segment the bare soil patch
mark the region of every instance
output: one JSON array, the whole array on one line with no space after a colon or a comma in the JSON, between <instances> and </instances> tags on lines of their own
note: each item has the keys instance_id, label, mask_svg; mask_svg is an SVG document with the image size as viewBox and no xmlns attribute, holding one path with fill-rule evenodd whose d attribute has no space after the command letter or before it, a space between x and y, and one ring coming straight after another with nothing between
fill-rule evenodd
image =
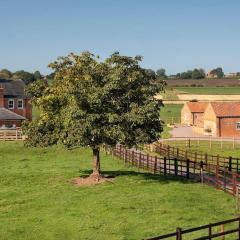
<instances>
[{"instance_id":1,"label":"bare soil patch","mask_svg":"<svg viewBox=\"0 0 240 240\"><path fill-rule=\"evenodd\" d=\"M106 182L113 183L114 179L114 177L112 176L107 176L105 177L101 175L97 180L95 177L90 176L88 177L82 177L74 178L72 181L72 183L78 186L90 186L104 183Z\"/></svg>"}]
</instances>

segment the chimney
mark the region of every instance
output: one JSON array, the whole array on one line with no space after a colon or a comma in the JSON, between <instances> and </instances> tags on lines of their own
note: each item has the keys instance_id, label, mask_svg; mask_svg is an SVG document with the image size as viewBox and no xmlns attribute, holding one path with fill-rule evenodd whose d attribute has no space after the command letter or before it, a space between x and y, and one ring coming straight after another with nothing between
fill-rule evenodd
<instances>
[{"instance_id":1,"label":"chimney","mask_svg":"<svg viewBox=\"0 0 240 240\"><path fill-rule=\"evenodd\" d=\"M4 107L4 89L0 84L0 107Z\"/></svg>"}]
</instances>

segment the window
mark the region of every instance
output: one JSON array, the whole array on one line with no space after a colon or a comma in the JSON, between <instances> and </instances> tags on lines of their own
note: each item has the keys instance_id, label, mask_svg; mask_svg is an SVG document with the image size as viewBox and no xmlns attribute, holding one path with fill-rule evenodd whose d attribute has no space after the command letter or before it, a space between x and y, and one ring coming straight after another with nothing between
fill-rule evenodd
<instances>
[{"instance_id":1,"label":"window","mask_svg":"<svg viewBox=\"0 0 240 240\"><path fill-rule=\"evenodd\" d=\"M236 129L239 130L240 130L240 122L236 122Z\"/></svg>"},{"instance_id":2,"label":"window","mask_svg":"<svg viewBox=\"0 0 240 240\"><path fill-rule=\"evenodd\" d=\"M17 104L17 108L19 109L23 109L23 100L22 99L18 99Z\"/></svg>"},{"instance_id":3,"label":"window","mask_svg":"<svg viewBox=\"0 0 240 240\"><path fill-rule=\"evenodd\" d=\"M13 99L9 99L8 102L8 109L14 109L14 100Z\"/></svg>"}]
</instances>

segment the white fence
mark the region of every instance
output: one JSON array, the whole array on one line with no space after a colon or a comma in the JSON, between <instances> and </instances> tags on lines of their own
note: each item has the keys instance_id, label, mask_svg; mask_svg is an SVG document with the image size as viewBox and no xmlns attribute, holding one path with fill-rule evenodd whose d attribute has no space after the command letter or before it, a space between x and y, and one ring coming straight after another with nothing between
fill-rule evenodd
<instances>
[{"instance_id":1,"label":"white fence","mask_svg":"<svg viewBox=\"0 0 240 240\"><path fill-rule=\"evenodd\" d=\"M0 140L23 140L24 138L22 134L22 133L21 129L0 129Z\"/></svg>"}]
</instances>

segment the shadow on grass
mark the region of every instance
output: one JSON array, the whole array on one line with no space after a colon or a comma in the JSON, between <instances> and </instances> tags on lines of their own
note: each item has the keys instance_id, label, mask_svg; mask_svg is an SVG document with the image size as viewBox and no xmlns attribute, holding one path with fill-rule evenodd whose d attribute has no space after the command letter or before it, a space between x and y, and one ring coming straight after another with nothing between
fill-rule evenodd
<instances>
[{"instance_id":1,"label":"shadow on grass","mask_svg":"<svg viewBox=\"0 0 240 240\"><path fill-rule=\"evenodd\" d=\"M130 170L118 170L116 171L102 171L101 173L104 177L109 178L115 178L124 176L131 177L136 177L140 179L138 180L150 180L160 182L166 184L167 184L171 182L180 182L184 184L187 184L198 183L198 181L191 179L187 179L183 177L178 176L174 176L166 175L166 176L158 174L154 174L146 172L141 172ZM90 170L81 170L80 173L80 177L87 177L93 172Z\"/></svg>"}]
</instances>

